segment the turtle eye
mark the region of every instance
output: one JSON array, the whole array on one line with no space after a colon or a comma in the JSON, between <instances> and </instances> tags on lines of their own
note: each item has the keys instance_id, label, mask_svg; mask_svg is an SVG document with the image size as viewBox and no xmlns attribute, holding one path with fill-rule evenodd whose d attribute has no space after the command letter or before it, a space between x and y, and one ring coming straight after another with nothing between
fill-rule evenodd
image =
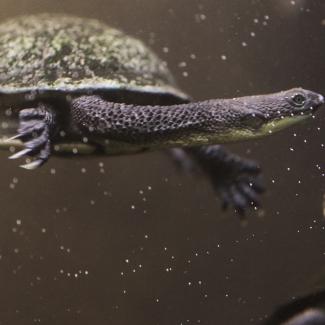
<instances>
[{"instance_id":1,"label":"turtle eye","mask_svg":"<svg viewBox=\"0 0 325 325\"><path fill-rule=\"evenodd\" d=\"M304 97L302 94L294 94L296 95L292 96L292 100L295 105L300 107L304 105L306 101L305 95Z\"/></svg>"}]
</instances>

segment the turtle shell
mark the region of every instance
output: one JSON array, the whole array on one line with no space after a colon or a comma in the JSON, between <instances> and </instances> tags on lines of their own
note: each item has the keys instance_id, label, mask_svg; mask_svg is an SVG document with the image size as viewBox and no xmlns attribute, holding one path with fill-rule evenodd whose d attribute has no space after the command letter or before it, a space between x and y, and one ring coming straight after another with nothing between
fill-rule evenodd
<instances>
[{"instance_id":1,"label":"turtle shell","mask_svg":"<svg viewBox=\"0 0 325 325\"><path fill-rule=\"evenodd\" d=\"M153 52L140 41L127 35L96 20L53 14L43 14L39 15L22 16L7 20L0 25L0 95L14 95L31 93L44 96L52 95L56 96L69 93L81 93L98 92L110 94L114 100L119 100L123 101L123 97L131 102L154 103L154 98L160 98L159 102L173 103L186 100L187 96L178 89L165 63L158 58Z\"/></svg>"},{"instance_id":2,"label":"turtle shell","mask_svg":"<svg viewBox=\"0 0 325 325\"><path fill-rule=\"evenodd\" d=\"M164 105L188 101L188 96L178 89L165 63L158 58L153 52L140 41L102 23L96 20L57 14L41 14L37 15L22 16L3 21L0 26L0 148L19 148L23 144L17 140L5 140L16 133L18 126L18 112L35 101L43 100L60 101L55 107L63 110L65 106L62 101L74 96L97 93L111 101L139 104ZM62 154L74 152L89 154L95 151L94 146L65 138L66 142L56 146L54 153ZM115 145L110 143L107 154L123 152L134 152L139 149L119 143Z\"/></svg>"}]
</instances>

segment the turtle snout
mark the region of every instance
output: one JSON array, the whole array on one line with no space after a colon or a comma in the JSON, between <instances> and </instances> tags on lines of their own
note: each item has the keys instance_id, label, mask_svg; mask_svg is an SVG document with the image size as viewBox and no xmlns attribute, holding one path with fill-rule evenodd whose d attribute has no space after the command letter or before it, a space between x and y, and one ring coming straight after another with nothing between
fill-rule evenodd
<instances>
[{"instance_id":1,"label":"turtle snout","mask_svg":"<svg viewBox=\"0 0 325 325\"><path fill-rule=\"evenodd\" d=\"M312 110L318 110L321 106L325 104L325 99L323 95L319 94L316 94L318 95L314 97L312 106Z\"/></svg>"},{"instance_id":2,"label":"turtle snout","mask_svg":"<svg viewBox=\"0 0 325 325\"><path fill-rule=\"evenodd\" d=\"M321 106L325 104L325 100L324 96L318 93L312 93L311 91L310 100L310 101L306 103L312 111L314 111L318 110Z\"/></svg>"},{"instance_id":3,"label":"turtle snout","mask_svg":"<svg viewBox=\"0 0 325 325\"><path fill-rule=\"evenodd\" d=\"M324 105L325 104L325 100L324 96L319 94L318 96L319 106Z\"/></svg>"}]
</instances>

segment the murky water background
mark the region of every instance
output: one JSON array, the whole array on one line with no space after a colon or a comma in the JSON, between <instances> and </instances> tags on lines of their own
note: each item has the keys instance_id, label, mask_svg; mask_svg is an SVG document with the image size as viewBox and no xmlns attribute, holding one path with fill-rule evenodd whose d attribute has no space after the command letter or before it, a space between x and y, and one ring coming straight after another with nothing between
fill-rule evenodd
<instances>
[{"instance_id":1,"label":"murky water background","mask_svg":"<svg viewBox=\"0 0 325 325\"><path fill-rule=\"evenodd\" d=\"M251 212L247 227L242 227L233 213L222 214L207 179L179 174L167 156L159 152L138 156L69 160L53 158L44 168L34 172L23 171L7 159L8 153L1 153L0 214L0 324L7 324L146 324L257 324L279 304L314 288L313 284L325 269L325 234L322 201L324 191L324 127L325 115L322 111L315 120L268 138L231 146L236 152L260 161L265 172L265 182L269 190L263 199L264 217ZM323 0L218 1L158 0L112 0L72 1L2 0L0 4L0 20L19 14L43 12L61 12L102 19L108 23L144 40L168 63L182 88L196 99L233 96L276 91L297 86L325 93L325 4Z\"/></svg>"}]
</instances>

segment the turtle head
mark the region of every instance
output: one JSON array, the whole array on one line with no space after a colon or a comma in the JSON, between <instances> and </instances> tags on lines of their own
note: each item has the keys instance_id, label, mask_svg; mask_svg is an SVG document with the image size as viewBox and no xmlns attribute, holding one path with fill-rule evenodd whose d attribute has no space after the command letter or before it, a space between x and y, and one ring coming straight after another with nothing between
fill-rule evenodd
<instances>
[{"instance_id":1,"label":"turtle head","mask_svg":"<svg viewBox=\"0 0 325 325\"><path fill-rule=\"evenodd\" d=\"M236 118L231 127L228 128L228 141L235 141L266 136L311 117L319 107L325 103L325 100L323 96L314 92L300 88L292 89L271 94L236 98L229 100L229 110L236 112Z\"/></svg>"}]
</instances>

